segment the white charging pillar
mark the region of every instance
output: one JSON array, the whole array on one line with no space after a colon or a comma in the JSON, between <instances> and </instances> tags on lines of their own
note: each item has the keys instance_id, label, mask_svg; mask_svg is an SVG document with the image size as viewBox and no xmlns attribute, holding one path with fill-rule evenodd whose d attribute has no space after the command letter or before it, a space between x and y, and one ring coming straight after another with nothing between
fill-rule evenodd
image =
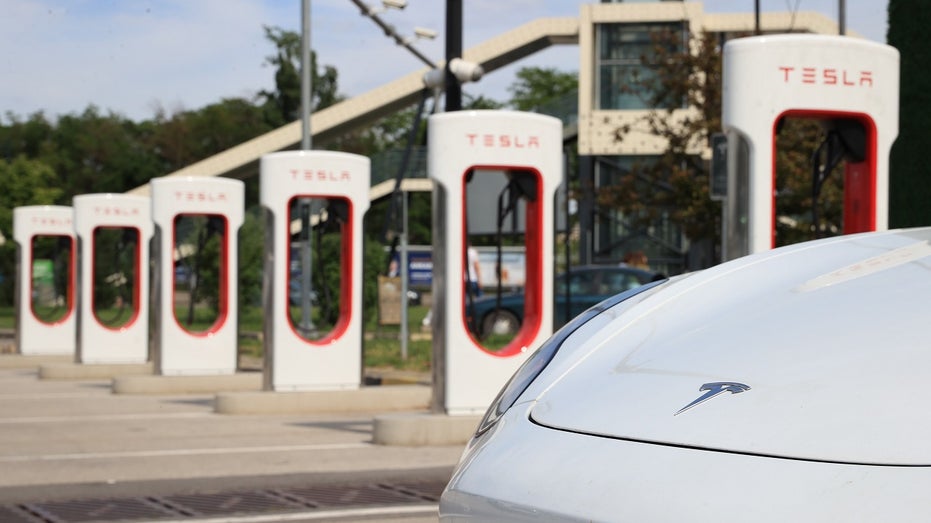
<instances>
[{"instance_id":1,"label":"white charging pillar","mask_svg":"<svg viewBox=\"0 0 931 523\"><path fill-rule=\"evenodd\" d=\"M74 228L78 241L78 286L79 292L77 358L78 363L145 363L148 358L149 310L149 244L153 229L150 197L119 194L90 194L73 197ZM101 298L98 284L126 290L108 298L108 303L97 303ZM119 263L111 263L110 257L118 258ZM104 244L105 240L116 240L115 242Z\"/></svg>"},{"instance_id":2,"label":"white charging pillar","mask_svg":"<svg viewBox=\"0 0 931 523\"><path fill-rule=\"evenodd\" d=\"M156 371L163 375L200 375L233 374L237 366L238 337L238 232L244 220L244 183L238 180L201 177L165 177L151 180L152 217L156 228L156 240L153 245L153 257L155 261L153 288ZM175 259L185 256L186 245L182 243L177 226L181 217L203 217L215 225L209 233L219 236L218 289L217 317L214 322L203 330L190 329L179 322L174 309L177 289ZM186 275L187 278L199 278L197 273Z\"/></svg>"},{"instance_id":3,"label":"white charging pillar","mask_svg":"<svg viewBox=\"0 0 931 523\"><path fill-rule=\"evenodd\" d=\"M366 157L345 153L321 151L298 151L268 154L261 158L260 200L265 210L267 223L263 305L267 313L265 324L265 389L278 391L354 389L360 387L362 372L362 317L363 215L369 207L370 161ZM340 237L340 264L338 305L339 316L332 328L318 337L301 332L300 321L291 312L289 285L293 267L301 265L293 254L292 236L299 228L300 216L293 212L301 201L315 202L319 207L311 213L303 227L322 227L325 220L332 220ZM318 257L324 255L311 249L310 270L316 270ZM323 290L317 290L318 300L323 298ZM310 229L304 236L309 239L313 235Z\"/></svg>"},{"instance_id":4,"label":"white charging pillar","mask_svg":"<svg viewBox=\"0 0 931 523\"><path fill-rule=\"evenodd\" d=\"M775 244L776 219L775 202L775 137L782 118L808 118L826 121L852 121L865 129L865 158L858 162L848 162L845 175L844 234L888 229L888 169L890 148L898 133L899 53L894 47L850 37L794 34L751 37L732 40L725 44L723 60L723 103L722 124L728 137L728 178L724 258L729 259L774 248Z\"/></svg>"},{"instance_id":5,"label":"white charging pillar","mask_svg":"<svg viewBox=\"0 0 931 523\"><path fill-rule=\"evenodd\" d=\"M562 124L558 119L544 115L506 111L460 111L430 116L428 123L428 175L435 182L433 206L433 327L434 387L433 410L452 415L477 414L484 412L502 386L531 352L552 334L553 310L554 207L556 190L563 181L562 162ZM470 330L466 309L466 254L468 230L466 191L469 180L476 171L501 171L508 180L520 175L533 188L526 202L525 229L525 309L521 328L507 346L495 351L487 350ZM482 206L483 213L495 215L497 201L471 202L470 207Z\"/></svg>"},{"instance_id":6,"label":"white charging pillar","mask_svg":"<svg viewBox=\"0 0 931 523\"><path fill-rule=\"evenodd\" d=\"M21 355L63 355L74 354L76 337L75 292L75 246L72 208L65 206L26 206L13 209L14 240L18 243L17 278L15 297L16 331L16 344ZM44 279L55 279L52 283L41 289ZM45 255L59 256L56 260L36 257ZM40 245L50 241L51 245Z\"/></svg>"}]
</instances>

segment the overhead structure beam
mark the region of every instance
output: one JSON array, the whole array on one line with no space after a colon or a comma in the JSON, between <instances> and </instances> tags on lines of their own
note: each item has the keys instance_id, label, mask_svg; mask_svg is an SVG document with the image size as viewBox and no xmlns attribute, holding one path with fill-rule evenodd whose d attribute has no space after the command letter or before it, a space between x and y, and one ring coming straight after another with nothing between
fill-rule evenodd
<instances>
[{"instance_id":1,"label":"overhead structure beam","mask_svg":"<svg viewBox=\"0 0 931 523\"><path fill-rule=\"evenodd\" d=\"M424 87L423 75L431 69L423 68L363 94L314 112L311 117L314 143L325 143L355 129L372 123L383 117L417 103ZM575 17L537 19L464 51L463 58L480 65L487 74L552 45L578 43L579 21ZM165 176L222 176L242 179L257 175L259 159L267 153L298 148L302 139L302 122L298 120L171 173ZM131 194L149 195L149 188L148 184L127 191ZM435 66L443 67L445 63L440 62Z\"/></svg>"}]
</instances>

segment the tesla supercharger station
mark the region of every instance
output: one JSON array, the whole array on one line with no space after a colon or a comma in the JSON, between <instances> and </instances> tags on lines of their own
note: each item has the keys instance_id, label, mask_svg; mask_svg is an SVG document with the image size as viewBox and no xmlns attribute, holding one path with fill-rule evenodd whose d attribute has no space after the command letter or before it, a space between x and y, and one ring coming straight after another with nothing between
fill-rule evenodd
<instances>
[{"instance_id":1,"label":"tesla supercharger station","mask_svg":"<svg viewBox=\"0 0 931 523\"><path fill-rule=\"evenodd\" d=\"M890 149L898 131L899 55L894 47L849 37L813 35L775 35L736 39L725 43L723 61L723 126L728 138L728 172L724 243L724 258L729 259L773 248L776 244L776 135L786 118L807 118L819 120L830 131L836 133L840 147L845 149L843 234L888 229L888 170Z\"/></svg>"},{"instance_id":2,"label":"tesla supercharger station","mask_svg":"<svg viewBox=\"0 0 931 523\"><path fill-rule=\"evenodd\" d=\"M166 177L151 180L152 217L155 227L152 256L155 263L152 286L155 317L153 321L156 372L162 375L208 375L233 374L237 366L238 336L238 232L244 220L244 183L238 180L202 177ZM198 307L203 306L205 293L198 293L208 282L209 273L215 303L206 322L195 320Z\"/></svg>"},{"instance_id":3,"label":"tesla supercharger station","mask_svg":"<svg viewBox=\"0 0 931 523\"><path fill-rule=\"evenodd\" d=\"M75 245L72 207L63 206L26 206L13 209L14 239L18 243L17 280L15 294L16 344L21 355L69 355L75 352L76 321L75 306Z\"/></svg>"},{"instance_id":4,"label":"tesla supercharger station","mask_svg":"<svg viewBox=\"0 0 931 523\"><path fill-rule=\"evenodd\" d=\"M148 358L149 318L149 244L152 234L151 203L149 197L115 194L89 194L73 197L74 230L78 240L78 302L77 362L82 363L130 364L146 362Z\"/></svg>"},{"instance_id":5,"label":"tesla supercharger station","mask_svg":"<svg viewBox=\"0 0 931 523\"><path fill-rule=\"evenodd\" d=\"M323 151L298 151L268 154L261 158L260 198L266 214L266 250L263 289L263 304L267 314L265 324L265 389L279 391L356 389L360 386L362 373L362 275L363 215L369 207L370 159L358 155ZM337 296L332 296L324 287L323 278L310 275L323 272L323 261L337 261L338 274L327 273L327 278L338 277ZM339 239L335 254L319 252L319 234L334 233ZM336 318L323 319L310 313L329 306L337 312ZM308 294L303 305L301 291L308 282L313 292ZM324 260L329 256L336 256L339 260Z\"/></svg>"},{"instance_id":6,"label":"tesla supercharger station","mask_svg":"<svg viewBox=\"0 0 931 523\"><path fill-rule=\"evenodd\" d=\"M553 290L554 204L557 187L562 183L562 125L558 119L543 115L504 111L461 111L430 116L428 124L428 175L435 182L433 202L433 327L434 387L433 410L451 415L481 414L486 409L502 386L532 351L551 335L553 322ZM500 200L475 198L467 203L468 184L479 177L488 175L506 180L505 199L521 199L519 220L524 222L525 272L524 284L525 308L521 327L506 346L492 350L485 347L474 331L474 318L468 318L469 296L466 283L470 214L495 215Z\"/></svg>"}]
</instances>

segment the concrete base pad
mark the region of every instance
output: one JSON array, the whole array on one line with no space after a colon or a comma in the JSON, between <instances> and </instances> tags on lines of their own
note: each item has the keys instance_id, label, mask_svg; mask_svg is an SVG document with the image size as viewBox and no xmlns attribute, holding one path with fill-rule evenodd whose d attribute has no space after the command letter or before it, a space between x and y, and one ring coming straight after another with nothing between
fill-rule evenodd
<instances>
[{"instance_id":1,"label":"concrete base pad","mask_svg":"<svg viewBox=\"0 0 931 523\"><path fill-rule=\"evenodd\" d=\"M482 416L451 416L443 414L417 413L398 413L377 416L374 420L373 441L377 444L393 446L424 446L463 445L470 440L481 420Z\"/></svg>"},{"instance_id":2,"label":"concrete base pad","mask_svg":"<svg viewBox=\"0 0 931 523\"><path fill-rule=\"evenodd\" d=\"M40 365L38 378L50 380L86 380L109 379L125 374L152 374L154 366L150 363L128 364L81 364L73 363L52 363Z\"/></svg>"},{"instance_id":3,"label":"concrete base pad","mask_svg":"<svg viewBox=\"0 0 931 523\"><path fill-rule=\"evenodd\" d=\"M74 355L33 355L11 354L0 354L0 369L11 369L34 368L47 364L68 363L74 361Z\"/></svg>"},{"instance_id":4,"label":"concrete base pad","mask_svg":"<svg viewBox=\"0 0 931 523\"><path fill-rule=\"evenodd\" d=\"M391 385L366 387L354 390L276 392L270 391L234 393L225 393L216 395L215 412L225 414L302 414L332 412L369 412L411 410L422 410L427 408L431 400L432 389L428 386L420 385Z\"/></svg>"},{"instance_id":5,"label":"concrete base pad","mask_svg":"<svg viewBox=\"0 0 931 523\"><path fill-rule=\"evenodd\" d=\"M208 394L235 391L258 391L262 389L263 375L259 372L242 372L229 375L184 375L176 376L154 375L142 375L134 376L128 375L115 377L112 384L112 393L119 394Z\"/></svg>"}]
</instances>

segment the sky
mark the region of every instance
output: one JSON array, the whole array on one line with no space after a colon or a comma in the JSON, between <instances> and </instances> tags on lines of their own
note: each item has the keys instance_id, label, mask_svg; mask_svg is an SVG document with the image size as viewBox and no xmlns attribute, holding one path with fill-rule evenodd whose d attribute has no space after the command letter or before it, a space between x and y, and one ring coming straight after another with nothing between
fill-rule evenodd
<instances>
[{"instance_id":1,"label":"sky","mask_svg":"<svg viewBox=\"0 0 931 523\"><path fill-rule=\"evenodd\" d=\"M274 69L264 64L275 48L264 36L263 25L301 32L301 0L1 0L0 15L0 122L9 122L9 114L21 119L41 110L49 118L83 112L90 104L136 121L151 119L160 109L169 114L183 110L192 110L232 97L252 98L261 90L274 89ZM347 96L358 95L425 67L411 52L393 43L351 0L311 0L311 47L318 55L318 64L336 66L340 93ZM596 0L463 0L463 44L464 50L537 18L578 16L579 6ZM478 83L464 87L465 94L507 101L516 70L524 66L553 67L563 71L578 71L578 46L556 46L487 75ZM434 30L441 36L434 40L418 40L414 45L425 55L439 61L444 57L445 2L441 0L408 0L407 9L378 13L402 35L414 36L417 26ZM850 0L846 2L846 28L876 42L885 42L887 0ZM815 11L837 20L839 0L760 0L761 11ZM717 13L752 12L756 0L705 0L704 11ZM381 6L380 0L366 0L367 5Z\"/></svg>"}]
</instances>

